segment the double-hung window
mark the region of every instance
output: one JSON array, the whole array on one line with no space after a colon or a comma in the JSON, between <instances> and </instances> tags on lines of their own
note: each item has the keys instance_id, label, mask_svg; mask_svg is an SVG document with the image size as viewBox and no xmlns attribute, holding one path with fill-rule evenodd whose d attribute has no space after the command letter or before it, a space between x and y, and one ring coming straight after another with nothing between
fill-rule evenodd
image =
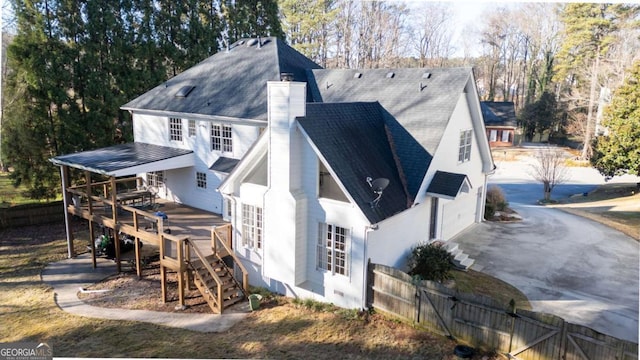
<instances>
[{"instance_id":1,"label":"double-hung window","mask_svg":"<svg viewBox=\"0 0 640 360\"><path fill-rule=\"evenodd\" d=\"M164 186L165 178L164 171L153 171L155 172L150 172L146 173L146 177L147 183L148 186L152 186L158 188Z\"/></svg>"},{"instance_id":2,"label":"double-hung window","mask_svg":"<svg viewBox=\"0 0 640 360\"><path fill-rule=\"evenodd\" d=\"M262 233L263 219L262 208L257 206L242 204L242 245L248 248L258 249L262 249Z\"/></svg>"},{"instance_id":3,"label":"double-hung window","mask_svg":"<svg viewBox=\"0 0 640 360\"><path fill-rule=\"evenodd\" d=\"M460 132L459 155L458 162L460 163L465 162L470 160L471 152L472 130L464 130Z\"/></svg>"},{"instance_id":4,"label":"double-hung window","mask_svg":"<svg viewBox=\"0 0 640 360\"><path fill-rule=\"evenodd\" d=\"M196 121L194 120L188 120L188 136L191 137L195 137L196 135Z\"/></svg>"},{"instance_id":5,"label":"double-hung window","mask_svg":"<svg viewBox=\"0 0 640 360\"><path fill-rule=\"evenodd\" d=\"M182 141L183 137L182 136L182 119L178 118L169 118L169 139L172 141Z\"/></svg>"},{"instance_id":6,"label":"double-hung window","mask_svg":"<svg viewBox=\"0 0 640 360\"><path fill-rule=\"evenodd\" d=\"M350 238L350 234L349 229L330 224L320 223L317 247L317 268L323 270L328 271L334 274L338 274L348 276L349 260L349 253L348 253Z\"/></svg>"},{"instance_id":7,"label":"double-hung window","mask_svg":"<svg viewBox=\"0 0 640 360\"><path fill-rule=\"evenodd\" d=\"M196 172L196 182L197 188L204 189L208 188L207 187L207 178L206 173L200 172Z\"/></svg>"},{"instance_id":8,"label":"double-hung window","mask_svg":"<svg viewBox=\"0 0 640 360\"><path fill-rule=\"evenodd\" d=\"M231 126L227 125L217 124L211 124L211 151L231 152L233 151L232 130Z\"/></svg>"}]
</instances>

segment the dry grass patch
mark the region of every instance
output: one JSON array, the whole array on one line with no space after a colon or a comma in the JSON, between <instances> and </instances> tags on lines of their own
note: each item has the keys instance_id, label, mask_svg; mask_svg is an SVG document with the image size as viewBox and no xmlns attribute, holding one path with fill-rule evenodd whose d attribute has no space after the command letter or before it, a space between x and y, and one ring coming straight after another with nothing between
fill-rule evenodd
<instances>
[{"instance_id":1,"label":"dry grass patch","mask_svg":"<svg viewBox=\"0 0 640 360\"><path fill-rule=\"evenodd\" d=\"M563 210L601 223L618 230L632 237L637 240L640 240L640 194L635 183L612 183L602 185L590 193L586 196L580 196L572 197L555 206Z\"/></svg>"},{"instance_id":2,"label":"dry grass patch","mask_svg":"<svg viewBox=\"0 0 640 360\"><path fill-rule=\"evenodd\" d=\"M526 296L520 291L511 285L496 278L480 272L469 270L465 272L461 271L454 271L451 273L455 282L456 290L462 293L468 293L486 296L504 305L504 309L508 308L510 301L514 300L517 308L531 310L532 308Z\"/></svg>"},{"instance_id":3,"label":"dry grass patch","mask_svg":"<svg viewBox=\"0 0 640 360\"><path fill-rule=\"evenodd\" d=\"M52 226L31 227L0 231L0 338L3 342L30 341L46 342L51 345L55 357L127 357L194 358L266 358L289 359L311 358L318 359L405 359L417 358L454 360L453 341L430 333L418 330L407 324L376 314L366 314L329 307L321 307L316 310L293 303L288 299L275 296L268 298L259 311L251 313L227 332L216 334L206 334L142 323L93 319L75 316L64 312L56 306L53 291L41 282L40 274L46 263L66 258L66 245L63 225L57 224ZM86 240L76 243L76 249L86 245ZM488 359L501 358L489 355Z\"/></svg>"}]
</instances>

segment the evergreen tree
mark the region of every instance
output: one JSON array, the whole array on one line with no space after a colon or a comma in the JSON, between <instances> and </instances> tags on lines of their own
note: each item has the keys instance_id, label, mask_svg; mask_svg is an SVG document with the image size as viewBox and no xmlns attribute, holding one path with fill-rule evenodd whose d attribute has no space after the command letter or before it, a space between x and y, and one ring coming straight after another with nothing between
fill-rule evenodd
<instances>
[{"instance_id":1,"label":"evergreen tree","mask_svg":"<svg viewBox=\"0 0 640 360\"><path fill-rule=\"evenodd\" d=\"M615 39L615 34L621 21L628 18L629 14L637 11L637 7L618 4L592 3L569 3L564 8L562 15L562 20L565 26L564 32L565 37L557 57L556 68L556 80L565 83L570 98L575 98L581 88L586 94L586 115L582 158L589 158L592 152L591 143L595 129L595 117L601 72L601 63L606 57ZM577 108L585 108L581 105L576 105ZM583 98L578 102L585 102Z\"/></svg>"},{"instance_id":2,"label":"evergreen tree","mask_svg":"<svg viewBox=\"0 0 640 360\"><path fill-rule=\"evenodd\" d=\"M284 29L286 29L286 37L288 42L297 50L315 62L325 67L327 63L330 31L331 25L336 19L339 10L335 5L335 1L331 0L281 0L279 5L282 12Z\"/></svg>"},{"instance_id":3,"label":"evergreen tree","mask_svg":"<svg viewBox=\"0 0 640 360\"><path fill-rule=\"evenodd\" d=\"M237 0L232 2L228 1L223 5L224 9L226 24L226 29L229 43L232 43L241 38L248 37L273 36L284 40L285 38L279 18L279 13L277 0Z\"/></svg>"},{"instance_id":4,"label":"evergreen tree","mask_svg":"<svg viewBox=\"0 0 640 360\"><path fill-rule=\"evenodd\" d=\"M31 191L31 195L36 198L52 197L59 189L59 175L57 169L47 160L57 155L98 148L133 140L129 113L118 110L121 105L216 52L220 35L220 15L218 2L210 0L188 0L179 2L134 0L13 0L17 34L8 50L9 74L4 91L13 94L17 100L8 105L3 113L3 159L13 170L11 175L15 184L25 184Z\"/></svg>"},{"instance_id":5,"label":"evergreen tree","mask_svg":"<svg viewBox=\"0 0 640 360\"><path fill-rule=\"evenodd\" d=\"M67 87L69 82L68 74L64 71L67 66L65 59L65 46L57 37L60 25L55 20L56 4L53 0L15 2L15 9L18 32L8 50L8 65L12 70L9 74L4 91L16 95L16 100L4 109L3 136L3 153L5 159L12 168L11 178L16 186L23 184L30 189L30 196L37 198L53 198L59 175L46 159L58 153L59 149L58 137L61 121L68 103Z\"/></svg>"},{"instance_id":6,"label":"evergreen tree","mask_svg":"<svg viewBox=\"0 0 640 360\"><path fill-rule=\"evenodd\" d=\"M524 130L525 137L530 141L534 137L536 133L542 134L544 131L549 130L556 124L558 118L557 113L557 103L553 94L545 91L538 100L525 106L519 114L518 118L520 125Z\"/></svg>"},{"instance_id":7,"label":"evergreen tree","mask_svg":"<svg viewBox=\"0 0 640 360\"><path fill-rule=\"evenodd\" d=\"M597 138L595 142L594 153L591 162L603 175L610 176L619 175L626 172L635 175L640 175L640 60L634 64L628 77L623 85L615 91L612 101L605 110L603 124L608 130L608 134Z\"/></svg>"}]
</instances>

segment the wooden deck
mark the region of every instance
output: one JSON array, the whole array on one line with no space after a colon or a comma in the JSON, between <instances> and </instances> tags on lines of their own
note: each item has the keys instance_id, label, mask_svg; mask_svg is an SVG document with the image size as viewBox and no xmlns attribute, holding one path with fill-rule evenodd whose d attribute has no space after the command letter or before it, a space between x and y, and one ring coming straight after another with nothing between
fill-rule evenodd
<instances>
[{"instance_id":1,"label":"wooden deck","mask_svg":"<svg viewBox=\"0 0 640 360\"><path fill-rule=\"evenodd\" d=\"M187 237L201 250L205 253L211 253L211 227L229 224L220 215L195 208L161 199L156 199L154 208L141 208L140 212L148 213L148 215L141 214L137 215L137 231L149 233L146 237L141 237L142 242L158 246L157 241L150 241L150 237L156 237L159 219L152 215L157 211L166 214L167 219L163 221L162 227L164 231L178 237ZM112 218L110 205L97 203L92 206L94 218L102 218L104 223L98 222L98 224L111 228L108 224ZM134 226L134 212L130 211L128 205L117 209L117 223L123 225L121 231L127 233L126 226ZM88 220L89 210L87 204L82 204L80 208L84 218ZM78 214L72 209L71 213ZM135 237L137 233L131 233Z\"/></svg>"}]
</instances>

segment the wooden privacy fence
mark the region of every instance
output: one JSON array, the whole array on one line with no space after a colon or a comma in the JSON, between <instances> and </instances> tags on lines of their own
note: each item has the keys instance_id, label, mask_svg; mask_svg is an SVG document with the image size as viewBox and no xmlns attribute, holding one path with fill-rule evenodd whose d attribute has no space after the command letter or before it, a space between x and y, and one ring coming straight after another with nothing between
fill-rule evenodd
<instances>
[{"instance_id":1,"label":"wooden privacy fence","mask_svg":"<svg viewBox=\"0 0 640 360\"><path fill-rule=\"evenodd\" d=\"M19 205L7 207L0 207L0 228L7 228L23 226L36 225L60 221L60 222L64 221L64 207L62 201L54 201L56 202Z\"/></svg>"},{"instance_id":2,"label":"wooden privacy fence","mask_svg":"<svg viewBox=\"0 0 640 360\"><path fill-rule=\"evenodd\" d=\"M422 327L445 336L458 339L473 346L502 353L513 359L532 360L554 359L577 360L599 359L638 360L638 344L602 334L584 326L569 323L557 316L516 309L508 309L489 298L470 294L461 294L440 284L429 281L415 281L407 274L391 267L369 263L369 271L368 304L374 308L409 320Z\"/></svg>"}]
</instances>

